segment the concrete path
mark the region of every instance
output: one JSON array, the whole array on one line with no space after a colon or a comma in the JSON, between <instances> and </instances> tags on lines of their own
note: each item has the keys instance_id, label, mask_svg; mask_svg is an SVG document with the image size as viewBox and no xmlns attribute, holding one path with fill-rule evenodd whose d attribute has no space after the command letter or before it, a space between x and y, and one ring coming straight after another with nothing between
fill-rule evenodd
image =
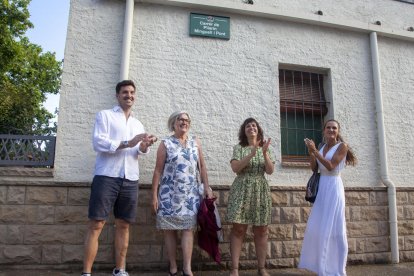
<instances>
[{"instance_id":1,"label":"concrete path","mask_svg":"<svg viewBox=\"0 0 414 276\"><path fill-rule=\"evenodd\" d=\"M395 265L371 265L349 266L347 268L347 276L414 276L414 263L402 263ZM16 268L12 269L9 268L5 269L0 264L0 276L78 276L81 274L77 271L63 270L20 270ZM298 269L273 269L268 272L273 276L286 276L317 275L313 273ZM194 271L194 276L228 276L228 271L199 271L201 272ZM167 276L167 273L163 272L144 272L130 271L130 276ZM240 276L257 276L257 271L253 270L247 270L243 271L240 271ZM108 270L109 271L100 271L93 274L93 276L110 276L112 271Z\"/></svg>"}]
</instances>

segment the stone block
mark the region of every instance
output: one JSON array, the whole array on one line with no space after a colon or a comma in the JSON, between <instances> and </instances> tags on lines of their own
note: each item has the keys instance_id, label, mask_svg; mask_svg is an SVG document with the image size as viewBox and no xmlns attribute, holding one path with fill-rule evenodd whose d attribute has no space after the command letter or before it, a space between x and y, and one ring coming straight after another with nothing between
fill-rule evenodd
<instances>
[{"instance_id":1,"label":"stone block","mask_svg":"<svg viewBox=\"0 0 414 276\"><path fill-rule=\"evenodd\" d=\"M374 253L374 263L377 264L390 264L392 262L391 253L389 252L382 252L378 253Z\"/></svg>"},{"instance_id":2,"label":"stone block","mask_svg":"<svg viewBox=\"0 0 414 276\"><path fill-rule=\"evenodd\" d=\"M409 220L414 220L414 205L408 205L403 207L404 209L404 219Z\"/></svg>"},{"instance_id":3,"label":"stone block","mask_svg":"<svg viewBox=\"0 0 414 276\"><path fill-rule=\"evenodd\" d=\"M4 258L1 260L0 258L0 263L7 264L41 264L41 246L21 245L8 245L4 246L3 253Z\"/></svg>"},{"instance_id":4,"label":"stone block","mask_svg":"<svg viewBox=\"0 0 414 276\"><path fill-rule=\"evenodd\" d=\"M363 221L388 221L388 207L384 206L364 206L366 207L360 209L361 219Z\"/></svg>"},{"instance_id":5,"label":"stone block","mask_svg":"<svg viewBox=\"0 0 414 276\"><path fill-rule=\"evenodd\" d=\"M297 191L290 193L292 202L290 206L306 206L310 204L305 200L305 191L295 192Z\"/></svg>"},{"instance_id":6,"label":"stone block","mask_svg":"<svg viewBox=\"0 0 414 276\"><path fill-rule=\"evenodd\" d=\"M282 258L287 258L299 256L300 254L301 249L302 245L302 241L283 241L282 244Z\"/></svg>"},{"instance_id":7,"label":"stone block","mask_svg":"<svg viewBox=\"0 0 414 276\"><path fill-rule=\"evenodd\" d=\"M375 262L375 258L374 254L348 254L347 263L347 265L357 265L374 263Z\"/></svg>"},{"instance_id":8,"label":"stone block","mask_svg":"<svg viewBox=\"0 0 414 276\"><path fill-rule=\"evenodd\" d=\"M72 263L76 262L79 263L83 261L84 247L83 245L72 245L66 244L62 246L62 258L61 263ZM110 263L114 262L113 261L112 254L111 257L105 257L102 255L106 255L113 249L108 249L108 246L102 245L100 243L98 250L97 256L96 257L95 262L101 262L106 261Z\"/></svg>"},{"instance_id":9,"label":"stone block","mask_svg":"<svg viewBox=\"0 0 414 276\"><path fill-rule=\"evenodd\" d=\"M305 222L307 222L311 211L311 207L302 207L301 210L302 217L301 218L301 222L307 223Z\"/></svg>"},{"instance_id":10,"label":"stone block","mask_svg":"<svg viewBox=\"0 0 414 276\"><path fill-rule=\"evenodd\" d=\"M373 238L366 238L365 241L365 252L371 253L380 252L390 251L390 246L389 244L390 242L388 237L375 237Z\"/></svg>"},{"instance_id":11,"label":"stone block","mask_svg":"<svg viewBox=\"0 0 414 276\"><path fill-rule=\"evenodd\" d=\"M289 196L288 192L278 191L272 191L271 193L272 205L275 206L288 206L289 202Z\"/></svg>"},{"instance_id":12,"label":"stone block","mask_svg":"<svg viewBox=\"0 0 414 276\"><path fill-rule=\"evenodd\" d=\"M358 238L354 239L355 241L355 253L358 254L365 253L365 242L366 244L365 238Z\"/></svg>"},{"instance_id":13,"label":"stone block","mask_svg":"<svg viewBox=\"0 0 414 276\"><path fill-rule=\"evenodd\" d=\"M292 240L293 238L293 225L291 224L274 224L268 226L268 236L270 240Z\"/></svg>"},{"instance_id":14,"label":"stone block","mask_svg":"<svg viewBox=\"0 0 414 276\"><path fill-rule=\"evenodd\" d=\"M62 245L46 245L42 246L42 264L58 264L62 263Z\"/></svg>"},{"instance_id":15,"label":"stone block","mask_svg":"<svg viewBox=\"0 0 414 276\"><path fill-rule=\"evenodd\" d=\"M67 188L63 187L50 187L46 186L44 187L28 187L26 191L26 204L33 204L46 205L50 204L55 205L66 205L67 201Z\"/></svg>"},{"instance_id":16,"label":"stone block","mask_svg":"<svg viewBox=\"0 0 414 276\"><path fill-rule=\"evenodd\" d=\"M129 245L127 258L130 260L139 260L139 262L150 263L163 261L161 257L162 257L162 245L137 244ZM196 246L196 244L193 245Z\"/></svg>"},{"instance_id":17,"label":"stone block","mask_svg":"<svg viewBox=\"0 0 414 276\"><path fill-rule=\"evenodd\" d=\"M380 236L379 225L377 222L364 222L360 221L362 222L349 222L347 225L347 232L349 237L353 237L355 238L359 237L376 236Z\"/></svg>"},{"instance_id":18,"label":"stone block","mask_svg":"<svg viewBox=\"0 0 414 276\"><path fill-rule=\"evenodd\" d=\"M0 223L3 224L23 224L25 221L25 206L23 205L0 205Z\"/></svg>"},{"instance_id":19,"label":"stone block","mask_svg":"<svg viewBox=\"0 0 414 276\"><path fill-rule=\"evenodd\" d=\"M409 202L413 203L411 202L413 201L409 201L409 193L405 192L398 192L397 191L396 196L397 205L402 206L409 203Z\"/></svg>"},{"instance_id":20,"label":"stone block","mask_svg":"<svg viewBox=\"0 0 414 276\"><path fill-rule=\"evenodd\" d=\"M280 207L271 207L271 221L272 225L274 223L280 223Z\"/></svg>"},{"instance_id":21,"label":"stone block","mask_svg":"<svg viewBox=\"0 0 414 276\"><path fill-rule=\"evenodd\" d=\"M6 244L8 240L7 237L7 230L8 226L6 225L0 225L0 245L2 244ZM0 254L1 257L1 253ZM0 248L1 249L1 246ZM1 252L1 250L0 251Z\"/></svg>"},{"instance_id":22,"label":"stone block","mask_svg":"<svg viewBox=\"0 0 414 276\"><path fill-rule=\"evenodd\" d=\"M12 187L14 186L9 186L7 190L7 204L24 204L25 202L25 187L20 186Z\"/></svg>"},{"instance_id":23,"label":"stone block","mask_svg":"<svg viewBox=\"0 0 414 276\"><path fill-rule=\"evenodd\" d=\"M351 206L346 208L349 210L349 215L350 221L360 221L361 219L361 207L359 206Z\"/></svg>"},{"instance_id":24,"label":"stone block","mask_svg":"<svg viewBox=\"0 0 414 276\"><path fill-rule=\"evenodd\" d=\"M154 242L159 241L161 236L162 236L162 232L156 229L155 226L156 225L150 226L138 225L140 226L136 227L136 232L134 231L136 234L136 239L134 239L138 242Z\"/></svg>"},{"instance_id":25,"label":"stone block","mask_svg":"<svg viewBox=\"0 0 414 276\"><path fill-rule=\"evenodd\" d=\"M38 224L53 224L55 221L55 206L38 206Z\"/></svg>"},{"instance_id":26,"label":"stone block","mask_svg":"<svg viewBox=\"0 0 414 276\"><path fill-rule=\"evenodd\" d=\"M277 259L282 258L283 253L283 249L282 242L280 241L272 241L270 242L271 256L273 256L273 259Z\"/></svg>"},{"instance_id":27,"label":"stone block","mask_svg":"<svg viewBox=\"0 0 414 276\"><path fill-rule=\"evenodd\" d=\"M138 206L137 211L136 222L134 223L139 224L147 224L147 217L149 209L149 207L145 206L146 207L140 206ZM155 216L156 215L152 216L154 221L155 221ZM151 218L151 214L149 214L150 216ZM151 224L154 225L156 224Z\"/></svg>"},{"instance_id":28,"label":"stone block","mask_svg":"<svg viewBox=\"0 0 414 276\"><path fill-rule=\"evenodd\" d=\"M413 262L414 260L414 251L400 251L400 262Z\"/></svg>"},{"instance_id":29,"label":"stone block","mask_svg":"<svg viewBox=\"0 0 414 276\"><path fill-rule=\"evenodd\" d=\"M221 253L222 259L223 260L227 260L231 259L230 250L230 243L228 242L222 242L224 243L219 243L219 249Z\"/></svg>"},{"instance_id":30,"label":"stone block","mask_svg":"<svg viewBox=\"0 0 414 276\"><path fill-rule=\"evenodd\" d=\"M76 226L70 225L65 226L57 225L35 225L37 226L26 227L25 232L25 243L28 244L80 244L84 241L79 239L76 232Z\"/></svg>"},{"instance_id":31,"label":"stone block","mask_svg":"<svg viewBox=\"0 0 414 276\"><path fill-rule=\"evenodd\" d=\"M386 191L374 191L370 192L370 205L381 206L387 206L388 202L388 195Z\"/></svg>"},{"instance_id":32,"label":"stone block","mask_svg":"<svg viewBox=\"0 0 414 276\"><path fill-rule=\"evenodd\" d=\"M357 253L356 246L356 239L352 238L348 238L350 239L347 239L348 243L348 254Z\"/></svg>"},{"instance_id":33,"label":"stone block","mask_svg":"<svg viewBox=\"0 0 414 276\"><path fill-rule=\"evenodd\" d=\"M5 186L0 186L0 204L6 204L7 192L7 187Z\"/></svg>"},{"instance_id":34,"label":"stone block","mask_svg":"<svg viewBox=\"0 0 414 276\"><path fill-rule=\"evenodd\" d=\"M414 203L414 191L409 191L411 192L407 192L407 196L408 198L407 203L412 204ZM398 202L397 200L397 204L400 204L399 200ZM397 191L397 197L399 193ZM398 200L398 197L397 198Z\"/></svg>"},{"instance_id":35,"label":"stone block","mask_svg":"<svg viewBox=\"0 0 414 276\"><path fill-rule=\"evenodd\" d=\"M410 236L407 236L403 237L404 243L403 242L403 247L400 249L405 250L407 250L414 251L414 237L413 235ZM413 234L414 234L414 233L412 233Z\"/></svg>"},{"instance_id":36,"label":"stone block","mask_svg":"<svg viewBox=\"0 0 414 276\"><path fill-rule=\"evenodd\" d=\"M229 191L220 191L219 202L217 203L221 206L227 206L228 202L229 195Z\"/></svg>"},{"instance_id":37,"label":"stone block","mask_svg":"<svg viewBox=\"0 0 414 276\"><path fill-rule=\"evenodd\" d=\"M405 219L404 214L404 207L402 206L397 206L397 219L399 220L403 220Z\"/></svg>"},{"instance_id":38,"label":"stone block","mask_svg":"<svg viewBox=\"0 0 414 276\"><path fill-rule=\"evenodd\" d=\"M277 269L290 268L295 267L295 263L294 258L276 258L278 259L267 260L267 264L268 268Z\"/></svg>"},{"instance_id":39,"label":"stone block","mask_svg":"<svg viewBox=\"0 0 414 276\"><path fill-rule=\"evenodd\" d=\"M16 245L23 244L24 238L24 228L26 228L22 225L11 225L7 226L7 244L12 244Z\"/></svg>"},{"instance_id":40,"label":"stone block","mask_svg":"<svg viewBox=\"0 0 414 276\"><path fill-rule=\"evenodd\" d=\"M407 235L412 235L414 232L414 221L406 220L402 220L398 222L398 235L404 236Z\"/></svg>"},{"instance_id":41,"label":"stone block","mask_svg":"<svg viewBox=\"0 0 414 276\"><path fill-rule=\"evenodd\" d=\"M379 236L389 236L390 234L390 226L388 221L378 221L379 231Z\"/></svg>"},{"instance_id":42,"label":"stone block","mask_svg":"<svg viewBox=\"0 0 414 276\"><path fill-rule=\"evenodd\" d=\"M84 206L57 206L55 209L55 219L56 223L61 224L65 224L72 223L70 224L82 223L82 224L87 222L88 221L87 216L88 218L88 207Z\"/></svg>"},{"instance_id":43,"label":"stone block","mask_svg":"<svg viewBox=\"0 0 414 276\"><path fill-rule=\"evenodd\" d=\"M39 206L37 205L26 205L24 206L25 210L25 220L26 224L38 224L39 222L38 212ZM54 221L52 219L52 221L50 223Z\"/></svg>"},{"instance_id":44,"label":"stone block","mask_svg":"<svg viewBox=\"0 0 414 276\"><path fill-rule=\"evenodd\" d=\"M77 205L88 206L89 202L90 192L90 187L76 187L74 188L69 188L68 191L68 205Z\"/></svg>"},{"instance_id":45,"label":"stone block","mask_svg":"<svg viewBox=\"0 0 414 276\"><path fill-rule=\"evenodd\" d=\"M293 229L293 237L294 239L303 240L305 231L306 229L306 224L304 223L296 223L298 224L294 224Z\"/></svg>"},{"instance_id":46,"label":"stone block","mask_svg":"<svg viewBox=\"0 0 414 276\"><path fill-rule=\"evenodd\" d=\"M139 189L138 204L138 206L145 207L149 207L151 206L152 198L152 191L148 189Z\"/></svg>"},{"instance_id":47,"label":"stone block","mask_svg":"<svg viewBox=\"0 0 414 276\"><path fill-rule=\"evenodd\" d=\"M226 218L226 216L227 210L225 206L224 207L222 206L218 206L219 216L220 216L222 225L231 224L227 222L225 218ZM155 224L155 215L154 217L154 226Z\"/></svg>"},{"instance_id":48,"label":"stone block","mask_svg":"<svg viewBox=\"0 0 414 276\"><path fill-rule=\"evenodd\" d=\"M280 215L281 219L281 223L294 223L301 222L301 218L300 213L301 209L300 208L292 207L281 207L281 211Z\"/></svg>"},{"instance_id":49,"label":"stone block","mask_svg":"<svg viewBox=\"0 0 414 276\"><path fill-rule=\"evenodd\" d=\"M369 192L353 191L348 191L344 194L346 195L346 203L348 206L352 206L353 205L358 206L369 205L369 199L370 201Z\"/></svg>"}]
</instances>

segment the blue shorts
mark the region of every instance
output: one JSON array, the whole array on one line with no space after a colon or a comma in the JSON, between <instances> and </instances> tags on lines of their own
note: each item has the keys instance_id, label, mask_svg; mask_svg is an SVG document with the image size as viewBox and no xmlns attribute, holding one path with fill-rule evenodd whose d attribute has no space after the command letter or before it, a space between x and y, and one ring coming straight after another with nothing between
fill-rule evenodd
<instances>
[{"instance_id":1,"label":"blue shorts","mask_svg":"<svg viewBox=\"0 0 414 276\"><path fill-rule=\"evenodd\" d=\"M99 175L95 175L91 187L91 192L89 204L88 218L92 220L107 220L112 208L114 213L115 218L124 220L130 223L135 221L137 213L138 191L138 181L131 181L126 179L110 177Z\"/></svg>"}]
</instances>

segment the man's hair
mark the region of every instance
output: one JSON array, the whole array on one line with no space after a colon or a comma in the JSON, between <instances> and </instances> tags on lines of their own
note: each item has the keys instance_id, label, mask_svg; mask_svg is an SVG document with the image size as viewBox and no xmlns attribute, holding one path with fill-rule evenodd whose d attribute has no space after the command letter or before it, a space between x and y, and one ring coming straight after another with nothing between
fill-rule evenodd
<instances>
[{"instance_id":1,"label":"man's hair","mask_svg":"<svg viewBox=\"0 0 414 276\"><path fill-rule=\"evenodd\" d=\"M135 91L136 88L134 82L131 80L124 80L122 81L118 83L117 82L116 89L116 90L117 95L120 91L122 87L127 86L133 86Z\"/></svg>"}]
</instances>

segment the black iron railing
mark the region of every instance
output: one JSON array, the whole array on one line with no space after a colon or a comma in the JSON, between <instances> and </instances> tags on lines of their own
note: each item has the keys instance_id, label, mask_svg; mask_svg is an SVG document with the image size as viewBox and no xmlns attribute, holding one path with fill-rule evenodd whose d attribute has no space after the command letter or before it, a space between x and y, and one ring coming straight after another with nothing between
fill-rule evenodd
<instances>
[{"instance_id":1,"label":"black iron railing","mask_svg":"<svg viewBox=\"0 0 414 276\"><path fill-rule=\"evenodd\" d=\"M0 134L0 166L28 166L49 167L53 167L55 154L56 136L41 136L19 135Z\"/></svg>"}]
</instances>

